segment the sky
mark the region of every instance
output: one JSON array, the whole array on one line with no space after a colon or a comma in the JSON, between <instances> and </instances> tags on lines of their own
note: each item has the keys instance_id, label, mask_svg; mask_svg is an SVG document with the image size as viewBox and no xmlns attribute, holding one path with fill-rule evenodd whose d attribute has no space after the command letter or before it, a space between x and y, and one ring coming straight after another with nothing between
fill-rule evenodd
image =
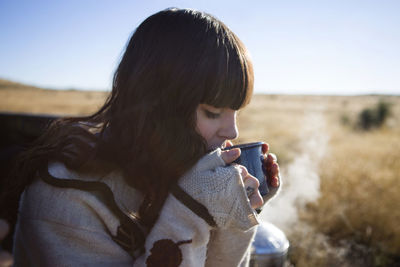
<instances>
[{"instance_id":1,"label":"sky","mask_svg":"<svg viewBox=\"0 0 400 267\"><path fill-rule=\"evenodd\" d=\"M145 18L167 7L192 8L211 13L225 23L245 44L251 55L255 71L255 92L270 94L325 94L332 95L377 94L400 94L400 0L240 0L182 0L178 1L100 0L0 0L0 78L7 79L46 88L61 89L110 90L113 72L118 64L127 41L135 29Z\"/></svg>"}]
</instances>

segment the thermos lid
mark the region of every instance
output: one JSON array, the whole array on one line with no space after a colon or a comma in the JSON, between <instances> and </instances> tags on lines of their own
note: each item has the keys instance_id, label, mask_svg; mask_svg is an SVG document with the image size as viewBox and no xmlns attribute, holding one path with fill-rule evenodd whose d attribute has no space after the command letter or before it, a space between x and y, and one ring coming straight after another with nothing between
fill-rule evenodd
<instances>
[{"instance_id":1,"label":"thermos lid","mask_svg":"<svg viewBox=\"0 0 400 267\"><path fill-rule=\"evenodd\" d=\"M266 222L262 222L258 227L256 234L255 239L252 244L252 254L259 255L279 255L286 254L288 250L289 246L289 242L284 232L274 225L270 223Z\"/></svg>"}]
</instances>

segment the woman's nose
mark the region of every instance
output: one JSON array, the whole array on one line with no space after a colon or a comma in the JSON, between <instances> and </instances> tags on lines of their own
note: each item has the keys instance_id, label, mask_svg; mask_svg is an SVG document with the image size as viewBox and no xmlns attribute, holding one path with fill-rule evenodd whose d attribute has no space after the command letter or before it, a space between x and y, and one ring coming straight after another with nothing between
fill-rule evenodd
<instances>
[{"instance_id":1,"label":"woman's nose","mask_svg":"<svg viewBox=\"0 0 400 267\"><path fill-rule=\"evenodd\" d=\"M230 140L236 139L237 138L239 134L236 122L236 112L232 112L234 113L230 114L224 118L224 122L221 128L220 127L219 135L225 139Z\"/></svg>"}]
</instances>

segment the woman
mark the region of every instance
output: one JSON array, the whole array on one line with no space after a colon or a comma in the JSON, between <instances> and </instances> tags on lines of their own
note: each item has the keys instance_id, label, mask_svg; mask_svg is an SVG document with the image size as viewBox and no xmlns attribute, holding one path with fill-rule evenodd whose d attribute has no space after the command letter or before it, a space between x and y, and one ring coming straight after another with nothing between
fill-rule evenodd
<instances>
[{"instance_id":1,"label":"woman","mask_svg":"<svg viewBox=\"0 0 400 267\"><path fill-rule=\"evenodd\" d=\"M263 204L258 189L247 198L244 187L258 188L258 181L241 166L228 165L240 155L239 149L221 151L220 147L232 145L229 140L237 138L236 112L250 101L253 85L253 69L244 45L224 24L208 14L188 9L167 9L149 17L138 27L132 36L114 76L112 92L103 107L91 116L57 120L38 141L36 145L20 159L18 181L19 193L24 188L14 242L15 266L91 266L128 265L141 266L225 266L247 265L249 257L249 247L258 223L254 210ZM271 185L278 187L278 166L271 156L266 156L264 162L269 173ZM264 153L269 149L265 144Z\"/></svg>"}]
</instances>

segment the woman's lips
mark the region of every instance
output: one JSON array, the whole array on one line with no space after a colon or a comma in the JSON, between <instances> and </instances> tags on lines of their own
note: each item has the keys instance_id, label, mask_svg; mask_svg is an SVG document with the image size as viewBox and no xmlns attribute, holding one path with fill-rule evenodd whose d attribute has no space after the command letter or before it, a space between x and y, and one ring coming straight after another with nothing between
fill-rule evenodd
<instances>
[{"instance_id":1,"label":"woman's lips","mask_svg":"<svg viewBox=\"0 0 400 267\"><path fill-rule=\"evenodd\" d=\"M212 145L208 148L211 150L214 150L218 148L224 149L226 145L226 144L224 141L222 144L216 145Z\"/></svg>"}]
</instances>

